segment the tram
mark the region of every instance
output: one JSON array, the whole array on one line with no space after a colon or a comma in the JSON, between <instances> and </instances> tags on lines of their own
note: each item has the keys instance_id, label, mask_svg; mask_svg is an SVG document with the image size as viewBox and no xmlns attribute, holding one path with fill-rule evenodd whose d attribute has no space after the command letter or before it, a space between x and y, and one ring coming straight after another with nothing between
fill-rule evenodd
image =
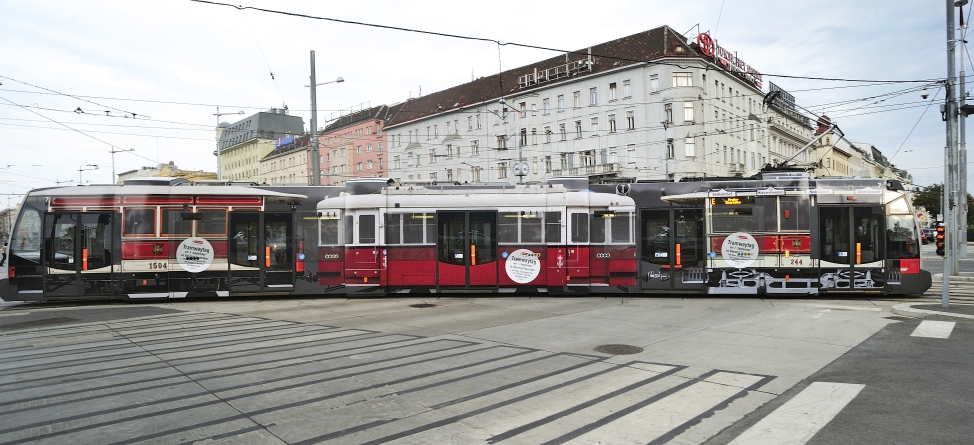
<instances>
[{"instance_id":1,"label":"tram","mask_svg":"<svg viewBox=\"0 0 974 445\"><path fill-rule=\"evenodd\" d=\"M0 280L0 298L7 301L36 301L297 295L379 296L400 293L539 293L573 295L612 293L811 296L834 294L921 294L931 286L930 273L921 269L919 232L909 197L896 180L848 178L813 179L801 172L766 172L750 178L709 179L685 182L608 182L590 185L588 178L554 178L542 184L397 184L382 178L354 180L342 187L262 186L220 183L204 185L159 178L128 181L124 184L37 189L26 195L9 240L7 278Z\"/></svg>"}]
</instances>

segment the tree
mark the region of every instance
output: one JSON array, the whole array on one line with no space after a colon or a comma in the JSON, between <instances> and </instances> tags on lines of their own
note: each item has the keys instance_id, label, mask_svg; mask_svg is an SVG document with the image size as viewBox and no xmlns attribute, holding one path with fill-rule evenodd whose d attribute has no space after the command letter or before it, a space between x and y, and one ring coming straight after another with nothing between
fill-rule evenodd
<instances>
[{"instance_id":1,"label":"tree","mask_svg":"<svg viewBox=\"0 0 974 445\"><path fill-rule=\"evenodd\" d=\"M914 194L913 203L914 208L923 207L927 210L928 215L932 218L941 213L941 206L942 184L933 184L926 187ZM974 211L968 211L967 222L968 227L974 226ZM974 205L974 197L967 193L967 200L969 210Z\"/></svg>"}]
</instances>

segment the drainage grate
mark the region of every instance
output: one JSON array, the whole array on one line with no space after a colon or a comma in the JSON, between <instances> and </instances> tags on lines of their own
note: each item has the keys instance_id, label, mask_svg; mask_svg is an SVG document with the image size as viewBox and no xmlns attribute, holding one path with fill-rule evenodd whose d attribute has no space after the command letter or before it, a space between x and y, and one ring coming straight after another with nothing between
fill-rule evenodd
<instances>
[{"instance_id":1,"label":"drainage grate","mask_svg":"<svg viewBox=\"0 0 974 445\"><path fill-rule=\"evenodd\" d=\"M601 345L596 347L595 351L606 354L615 355L628 355L643 352L643 348L636 346L620 344L610 344L608 345Z\"/></svg>"},{"instance_id":2,"label":"drainage grate","mask_svg":"<svg viewBox=\"0 0 974 445\"><path fill-rule=\"evenodd\" d=\"M409 305L410 307L417 308L429 308L438 306L436 304L424 303L418 303L420 304L415 304Z\"/></svg>"}]
</instances>

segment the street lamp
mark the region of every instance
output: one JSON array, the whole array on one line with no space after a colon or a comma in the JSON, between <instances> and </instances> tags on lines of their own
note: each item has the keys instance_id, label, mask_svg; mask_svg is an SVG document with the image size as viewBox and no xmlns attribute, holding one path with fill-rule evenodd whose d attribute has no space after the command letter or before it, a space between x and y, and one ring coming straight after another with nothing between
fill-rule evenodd
<instances>
[{"instance_id":1,"label":"street lamp","mask_svg":"<svg viewBox=\"0 0 974 445\"><path fill-rule=\"evenodd\" d=\"M110 152L112 155L112 177L113 183L117 183L118 182L116 177L115 176L115 168L114 155L115 153L124 152L132 152L136 150L133 148L121 150L117 150L114 146Z\"/></svg>"},{"instance_id":2,"label":"street lamp","mask_svg":"<svg viewBox=\"0 0 974 445\"><path fill-rule=\"evenodd\" d=\"M218 180L222 180L222 176L221 153L221 149L219 141L219 134L216 139L216 150L215 154L217 157L217 170ZM217 112L213 114L216 116L217 122L217 128L219 128L220 120L220 116L229 115L243 115L245 111L241 110L237 112L229 113L219 113L219 106L216 106Z\"/></svg>"},{"instance_id":3,"label":"street lamp","mask_svg":"<svg viewBox=\"0 0 974 445\"><path fill-rule=\"evenodd\" d=\"M83 184L82 176L82 172L84 171L88 171L95 170L99 169L98 165L90 164L88 164L84 166L79 166L79 185ZM83 168L85 167L93 167L91 168Z\"/></svg>"},{"instance_id":4,"label":"street lamp","mask_svg":"<svg viewBox=\"0 0 974 445\"><path fill-rule=\"evenodd\" d=\"M310 143L311 147L310 159L312 167L310 185L321 185L321 181L319 145L317 127L316 86L334 83L339 83L344 82L343 78L339 76L336 80L316 83L315 70L315 53L312 49L310 52L310 63L311 67L310 84L304 87L310 87L311 103L312 113L310 127L311 139Z\"/></svg>"}]
</instances>

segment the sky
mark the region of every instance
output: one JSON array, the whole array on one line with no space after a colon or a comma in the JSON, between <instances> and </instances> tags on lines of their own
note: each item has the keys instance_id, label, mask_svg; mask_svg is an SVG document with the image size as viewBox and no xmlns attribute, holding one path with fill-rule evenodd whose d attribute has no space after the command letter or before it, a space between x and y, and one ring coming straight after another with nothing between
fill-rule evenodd
<instances>
[{"instance_id":1,"label":"sky","mask_svg":"<svg viewBox=\"0 0 974 445\"><path fill-rule=\"evenodd\" d=\"M182 169L215 171L215 131L218 110L229 123L261 110L284 107L310 124L310 51L315 51L317 82L343 77L345 81L318 87L319 127L330 115L370 105L391 104L425 94L553 56L550 51L258 11L184 0L0 1L0 208L31 189L62 183L110 183L115 173L172 161ZM232 4L319 17L482 38L564 50L574 50L666 25L691 37L704 30L765 76L765 90L770 80L794 95L798 104L816 114L829 114L851 141L875 145L900 168L906 169L920 186L943 182L945 126L938 108L946 95L934 82L947 76L946 3L894 0L880 3L847 1L787 2L774 0L618 1L607 3L584 1L535 2L377 1L233 0ZM931 81L927 101L916 91L924 82L875 83L870 80ZM974 66L965 52L965 70L974 76ZM805 78L852 79L856 82Z\"/></svg>"}]
</instances>

